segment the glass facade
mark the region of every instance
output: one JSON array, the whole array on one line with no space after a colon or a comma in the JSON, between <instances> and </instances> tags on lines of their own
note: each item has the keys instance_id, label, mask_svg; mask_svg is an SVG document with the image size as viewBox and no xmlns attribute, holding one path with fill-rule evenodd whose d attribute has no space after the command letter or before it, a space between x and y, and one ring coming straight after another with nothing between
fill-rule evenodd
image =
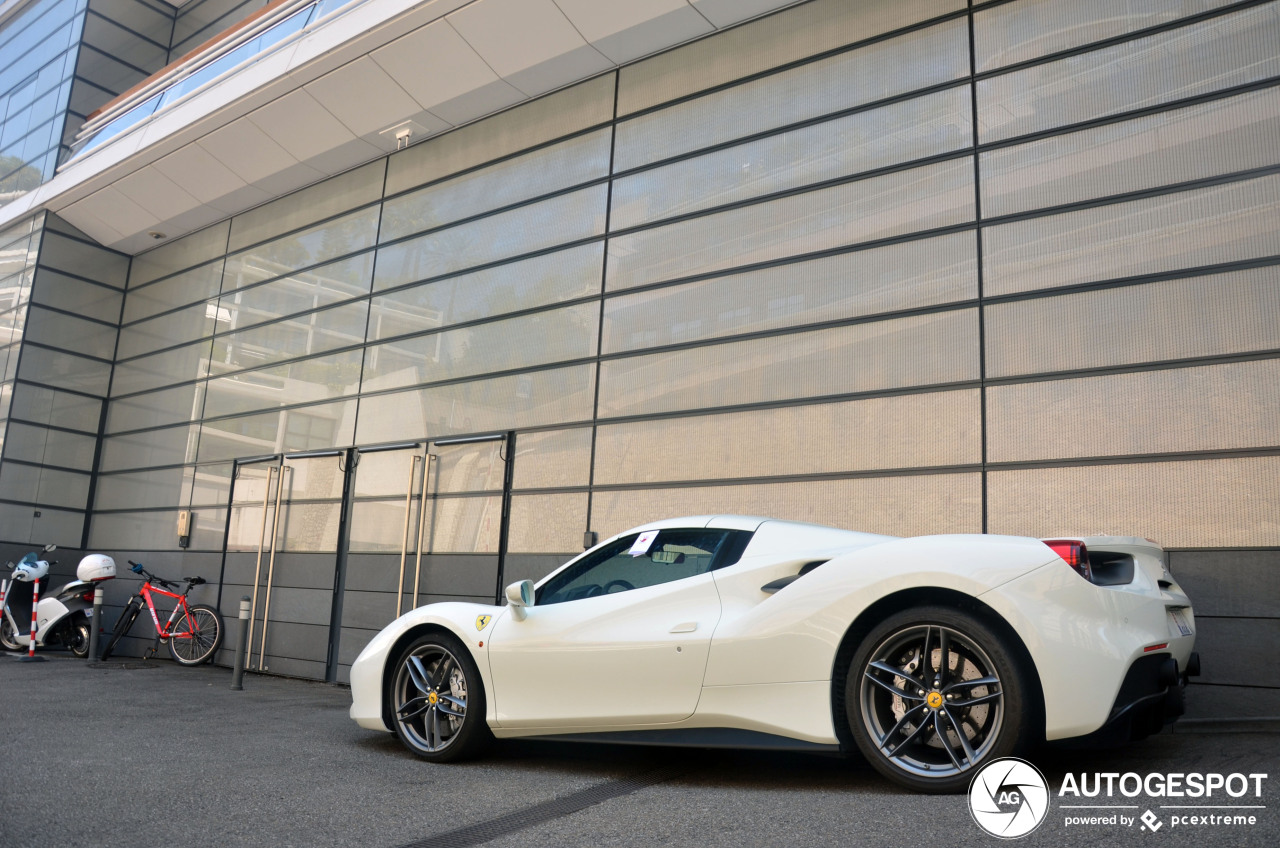
<instances>
[{"instance_id":1,"label":"glass facade","mask_svg":"<svg viewBox=\"0 0 1280 848\"><path fill-rule=\"evenodd\" d=\"M1070 12L1045 0L980 5L971 11L955 0L849 4L817 1L638 63L344 174L134 259L105 425L101 481L146 479L95 507L103 523L142 510L190 507L204 471L240 457L512 430L577 472L545 479L516 461L511 550L571 552L582 529L609 534L656 512L751 510L822 519L877 532L1051 532L1006 497L1028 462L1109 480L1120 458L1162 463L1171 481L1277 444L1272 393L1279 255L1276 69L1271 68L1280 3L1132 4L1117 18L1101 0ZM1266 525L1214 534L1214 544L1280 544ZM556 533L529 520L540 503L571 523ZM108 336L79 332L75 354L95 357ZM1175 523L1163 541L1194 546L1205 540ZM884 504L918 490L919 516ZM69 375L81 389L97 378L88 365ZM820 22L828 43L796 41ZM814 507L834 486L841 506Z\"/></svg>"},{"instance_id":2,"label":"glass facade","mask_svg":"<svg viewBox=\"0 0 1280 848\"><path fill-rule=\"evenodd\" d=\"M25 337L22 366L7 369L6 483L57 509L86 509L83 475L97 468L89 546L173 551L176 511L194 509L193 549L248 554L263 542L273 486L283 478L279 550L301 556L430 554L425 573L468 575L427 597L492 597L490 562L502 545L535 577L580 548L584 530L607 536L645 520L687 513L745 512L828 523L879 533L995 532L1042 536L1071 526L1156 536L1169 548L1278 548L1280 357L1280 2L1014 0L970 5L960 0L816 0L621 68L352 170L127 260L47 230L31 307L7 313L7 343ZM467 453L422 485L402 453L403 444L514 431L511 455ZM356 448L366 464L345 507L338 459L309 459L281 478L251 470L246 458ZM80 408L57 426L58 468L32 479L54 433L33 409L39 404ZM6 279L14 308L30 293L30 262L15 257ZM371 563L351 603L395 584ZM190 27L233 3L184 6ZM14 255L34 251L35 231L7 236ZM100 457L76 441L93 437L103 398ZM376 630L353 612L343 632ZM509 485L491 475L511 461Z\"/></svg>"}]
</instances>

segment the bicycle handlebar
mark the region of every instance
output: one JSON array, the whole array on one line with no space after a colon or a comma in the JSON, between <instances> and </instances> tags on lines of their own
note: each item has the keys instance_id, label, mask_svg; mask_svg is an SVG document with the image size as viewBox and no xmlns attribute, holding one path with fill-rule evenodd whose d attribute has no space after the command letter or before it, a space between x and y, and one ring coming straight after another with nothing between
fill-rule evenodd
<instances>
[{"instance_id":1,"label":"bicycle handlebar","mask_svg":"<svg viewBox=\"0 0 1280 848\"><path fill-rule=\"evenodd\" d=\"M168 581L149 572L139 563L127 560L133 572L141 575L147 578L148 582L154 582L167 589L174 589L178 588L176 583ZM192 578L188 577L183 579L188 583L188 591L194 586L202 584L206 582L203 578L199 577Z\"/></svg>"}]
</instances>

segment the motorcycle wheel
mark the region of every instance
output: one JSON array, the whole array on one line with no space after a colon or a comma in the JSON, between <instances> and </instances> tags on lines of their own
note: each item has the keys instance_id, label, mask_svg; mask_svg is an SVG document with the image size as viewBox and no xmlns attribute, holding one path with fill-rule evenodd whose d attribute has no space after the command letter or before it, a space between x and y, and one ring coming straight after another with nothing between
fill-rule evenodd
<instances>
[{"instance_id":1,"label":"motorcycle wheel","mask_svg":"<svg viewBox=\"0 0 1280 848\"><path fill-rule=\"evenodd\" d=\"M68 630L62 634L66 645L75 657L82 659L88 656L90 643L91 627L89 619L85 615L81 614L71 622Z\"/></svg>"},{"instance_id":2,"label":"motorcycle wheel","mask_svg":"<svg viewBox=\"0 0 1280 848\"><path fill-rule=\"evenodd\" d=\"M12 651L20 651L24 649L16 640L13 628L7 616L0 616L0 644L4 649Z\"/></svg>"}]
</instances>

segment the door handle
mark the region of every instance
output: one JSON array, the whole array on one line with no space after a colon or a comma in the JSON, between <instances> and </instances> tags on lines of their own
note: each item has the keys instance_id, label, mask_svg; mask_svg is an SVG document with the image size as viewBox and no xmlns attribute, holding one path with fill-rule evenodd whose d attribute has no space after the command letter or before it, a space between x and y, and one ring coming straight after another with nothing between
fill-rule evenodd
<instances>
[{"instance_id":1,"label":"door handle","mask_svg":"<svg viewBox=\"0 0 1280 848\"><path fill-rule=\"evenodd\" d=\"M685 622L676 625L671 628L669 632L673 634L684 633L690 633L696 631L697 627L697 622Z\"/></svg>"}]
</instances>

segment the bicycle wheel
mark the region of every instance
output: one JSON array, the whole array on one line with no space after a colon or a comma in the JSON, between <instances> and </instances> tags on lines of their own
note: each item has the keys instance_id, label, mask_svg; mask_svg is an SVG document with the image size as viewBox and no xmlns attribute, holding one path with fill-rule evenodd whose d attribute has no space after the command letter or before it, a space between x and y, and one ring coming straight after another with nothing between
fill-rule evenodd
<instances>
[{"instance_id":1,"label":"bicycle wheel","mask_svg":"<svg viewBox=\"0 0 1280 848\"><path fill-rule=\"evenodd\" d=\"M125 606L116 622L111 635L101 653L99 661L104 661L109 658L120 641L128 632L139 614L142 605L134 596Z\"/></svg>"},{"instance_id":2,"label":"bicycle wheel","mask_svg":"<svg viewBox=\"0 0 1280 848\"><path fill-rule=\"evenodd\" d=\"M173 635L168 640L168 645L173 658L180 664L191 666L198 665L211 659L220 645L223 631L221 616L213 607L206 605L191 605L187 612L175 619L172 629L173 634L191 633L185 636Z\"/></svg>"}]
</instances>

